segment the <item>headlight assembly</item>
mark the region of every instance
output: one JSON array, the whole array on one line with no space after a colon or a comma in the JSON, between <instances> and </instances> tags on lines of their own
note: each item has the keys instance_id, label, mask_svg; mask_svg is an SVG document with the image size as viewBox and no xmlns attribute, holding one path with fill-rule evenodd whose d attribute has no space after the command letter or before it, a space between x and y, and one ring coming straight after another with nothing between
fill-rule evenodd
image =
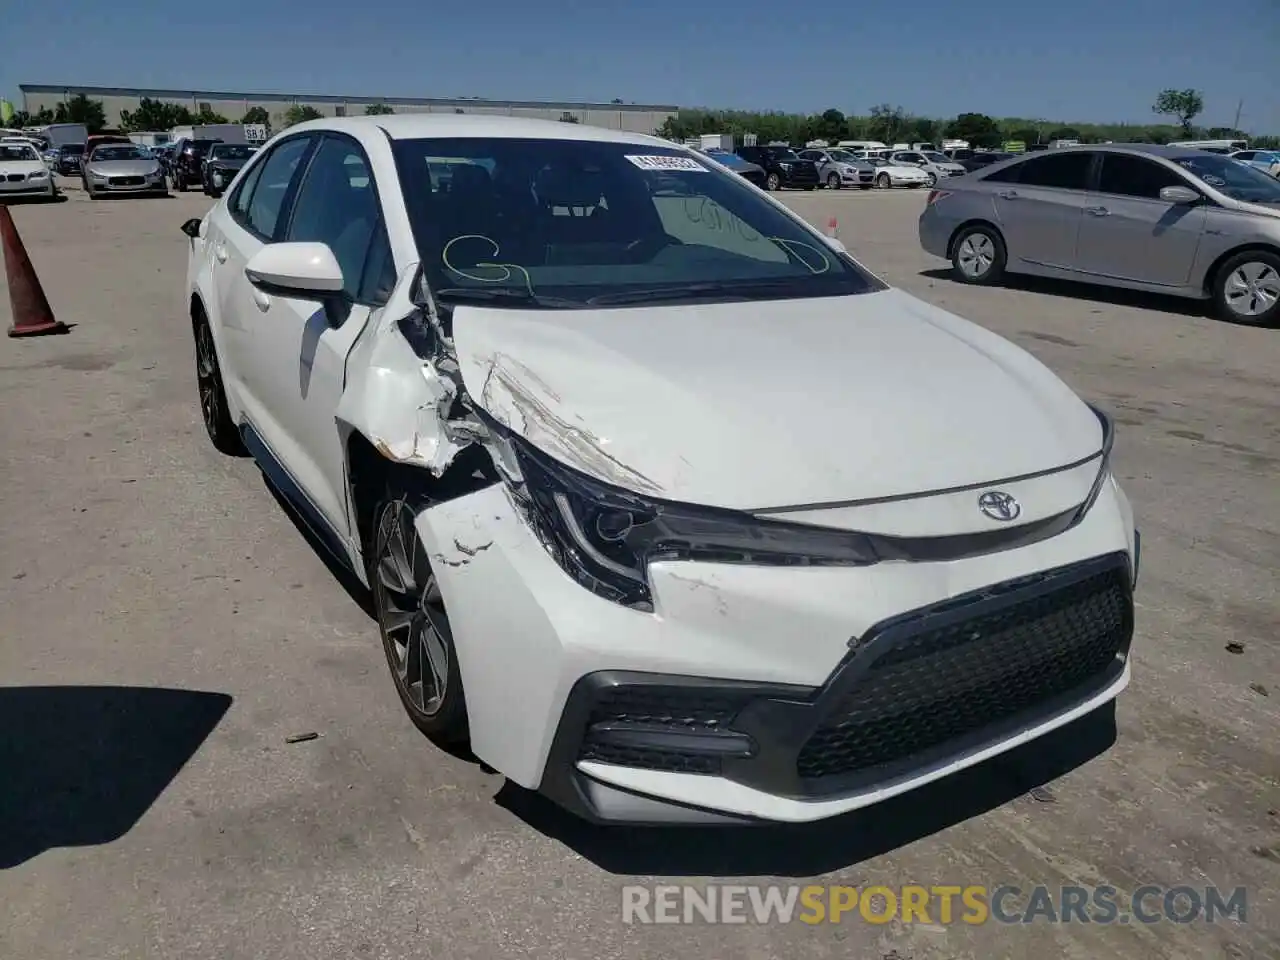
<instances>
[{"instance_id":1,"label":"headlight assembly","mask_svg":"<svg viewBox=\"0 0 1280 960\"><path fill-rule=\"evenodd\" d=\"M652 561L681 560L787 566L863 566L879 560L871 540L857 533L763 520L734 511L656 500L611 487L560 463L485 418L496 441L498 465L517 504L552 557L576 581L599 596L648 612L654 608L646 569Z\"/></svg>"}]
</instances>

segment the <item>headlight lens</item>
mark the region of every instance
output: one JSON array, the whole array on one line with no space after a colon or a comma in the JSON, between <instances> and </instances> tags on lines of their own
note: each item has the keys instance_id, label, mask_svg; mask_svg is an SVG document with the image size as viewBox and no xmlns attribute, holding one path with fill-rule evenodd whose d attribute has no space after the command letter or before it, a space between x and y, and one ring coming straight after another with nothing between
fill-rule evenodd
<instances>
[{"instance_id":1,"label":"headlight lens","mask_svg":"<svg viewBox=\"0 0 1280 960\"><path fill-rule=\"evenodd\" d=\"M36 171L30 174L30 179L36 180L40 179L44 179L49 176L49 172L45 169L40 171Z\"/></svg>"},{"instance_id":2,"label":"headlight lens","mask_svg":"<svg viewBox=\"0 0 1280 960\"><path fill-rule=\"evenodd\" d=\"M869 538L856 533L760 519L734 511L660 501L611 487L559 463L486 418L486 424L496 441L498 466L515 500L544 546L566 573L595 594L642 611L654 609L646 568L650 562L665 560L698 560L709 562L793 566L862 566L880 560Z\"/></svg>"}]
</instances>

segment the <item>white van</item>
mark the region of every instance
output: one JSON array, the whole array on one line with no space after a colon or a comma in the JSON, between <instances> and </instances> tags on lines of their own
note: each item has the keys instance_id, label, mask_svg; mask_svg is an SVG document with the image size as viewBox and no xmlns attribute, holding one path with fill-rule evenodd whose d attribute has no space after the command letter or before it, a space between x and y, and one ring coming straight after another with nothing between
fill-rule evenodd
<instances>
[{"instance_id":1,"label":"white van","mask_svg":"<svg viewBox=\"0 0 1280 960\"><path fill-rule=\"evenodd\" d=\"M870 152L873 151L881 151L889 149L888 145L881 141L859 140L842 140L835 145L839 148L854 151Z\"/></svg>"}]
</instances>

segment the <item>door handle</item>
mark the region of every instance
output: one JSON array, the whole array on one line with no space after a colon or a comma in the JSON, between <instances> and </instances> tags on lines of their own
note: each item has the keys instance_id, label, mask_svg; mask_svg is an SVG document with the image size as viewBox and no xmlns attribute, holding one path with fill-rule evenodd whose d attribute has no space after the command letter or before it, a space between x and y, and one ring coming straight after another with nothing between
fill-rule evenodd
<instances>
[{"instance_id":1,"label":"door handle","mask_svg":"<svg viewBox=\"0 0 1280 960\"><path fill-rule=\"evenodd\" d=\"M225 263L228 258L228 252L224 244L219 243L215 247L215 256L219 263Z\"/></svg>"},{"instance_id":2,"label":"door handle","mask_svg":"<svg viewBox=\"0 0 1280 960\"><path fill-rule=\"evenodd\" d=\"M1011 200L1019 199L1020 195L1014 190L1008 190L998 193L998 197L1002 199Z\"/></svg>"},{"instance_id":3,"label":"door handle","mask_svg":"<svg viewBox=\"0 0 1280 960\"><path fill-rule=\"evenodd\" d=\"M265 312L270 309L272 302L271 297L264 292L255 288L252 293L252 297L255 304L261 311Z\"/></svg>"},{"instance_id":4,"label":"door handle","mask_svg":"<svg viewBox=\"0 0 1280 960\"><path fill-rule=\"evenodd\" d=\"M1096 207L1090 207L1085 209L1091 215L1099 217L1108 216L1111 212L1105 207L1100 206Z\"/></svg>"}]
</instances>

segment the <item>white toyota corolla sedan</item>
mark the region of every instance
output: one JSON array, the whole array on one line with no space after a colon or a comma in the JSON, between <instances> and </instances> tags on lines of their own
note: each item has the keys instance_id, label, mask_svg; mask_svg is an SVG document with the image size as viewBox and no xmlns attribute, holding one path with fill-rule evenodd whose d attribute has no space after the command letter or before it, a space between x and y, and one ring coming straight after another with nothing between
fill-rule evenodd
<instances>
[{"instance_id":1,"label":"white toyota corolla sedan","mask_svg":"<svg viewBox=\"0 0 1280 960\"><path fill-rule=\"evenodd\" d=\"M1127 684L1139 542L1130 505L1111 473L1112 423L1025 351L981 328L885 285L832 240L710 157L656 138L569 124L494 117L405 115L307 121L276 135L243 169L206 218L190 221L189 304L204 422L218 450L249 453L326 546L370 586L393 682L411 719L438 744L463 744L510 779L598 822L816 821L881 801L1025 743L1109 703Z\"/></svg>"}]
</instances>

